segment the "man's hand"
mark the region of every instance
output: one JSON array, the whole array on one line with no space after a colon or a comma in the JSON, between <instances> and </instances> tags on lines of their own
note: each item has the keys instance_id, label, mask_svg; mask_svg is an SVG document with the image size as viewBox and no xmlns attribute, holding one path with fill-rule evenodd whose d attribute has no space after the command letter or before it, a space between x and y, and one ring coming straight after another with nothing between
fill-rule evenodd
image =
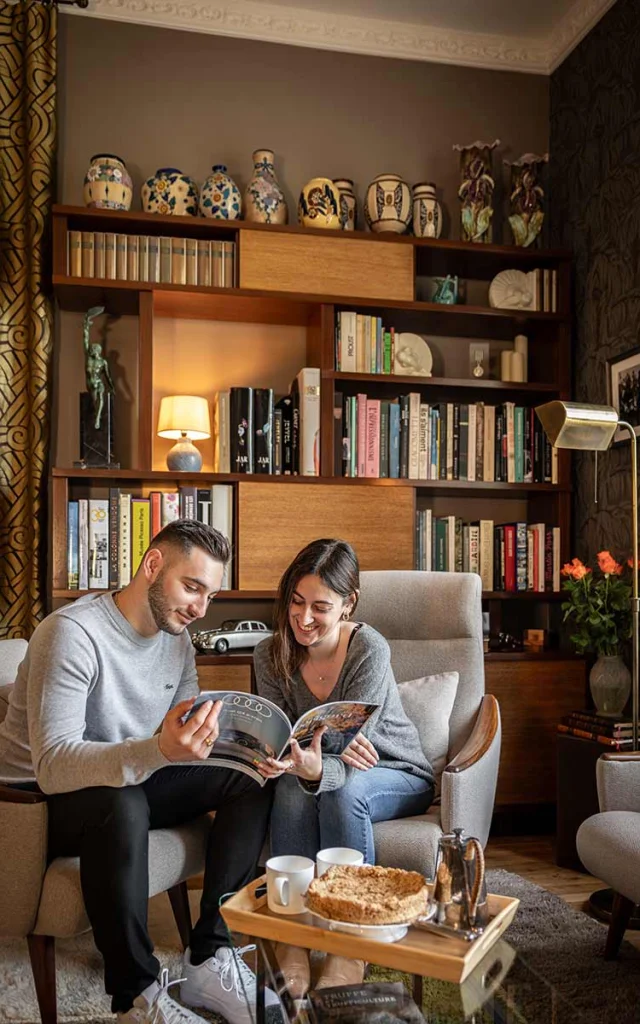
<instances>
[{"instance_id":1,"label":"man's hand","mask_svg":"<svg viewBox=\"0 0 640 1024\"><path fill-rule=\"evenodd\" d=\"M301 748L295 739L291 740L290 758L282 761L270 758L264 763L256 767L266 779L276 778L285 773L295 775L307 781L317 781L321 779L323 770L322 759L321 741L326 731L326 725L315 732L310 746L305 749Z\"/></svg>"},{"instance_id":2,"label":"man's hand","mask_svg":"<svg viewBox=\"0 0 640 1024\"><path fill-rule=\"evenodd\" d=\"M192 708L196 697L181 702L168 712L163 721L159 739L159 747L164 756L171 762L206 760L211 752L211 748L219 735L218 718L222 705L221 701L206 700L189 719L183 723L182 719Z\"/></svg>"},{"instance_id":3,"label":"man's hand","mask_svg":"<svg viewBox=\"0 0 640 1024\"><path fill-rule=\"evenodd\" d=\"M359 770L364 771L376 766L379 760L379 756L375 748L366 737L359 733L348 745L340 756L344 763Z\"/></svg>"}]
</instances>

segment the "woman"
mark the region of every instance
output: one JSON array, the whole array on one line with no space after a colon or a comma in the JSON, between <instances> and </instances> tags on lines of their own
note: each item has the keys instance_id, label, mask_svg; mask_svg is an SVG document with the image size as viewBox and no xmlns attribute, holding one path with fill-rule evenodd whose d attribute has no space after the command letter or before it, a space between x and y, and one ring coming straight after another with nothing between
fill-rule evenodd
<instances>
[{"instance_id":1,"label":"woman","mask_svg":"<svg viewBox=\"0 0 640 1024\"><path fill-rule=\"evenodd\" d=\"M311 745L303 750L294 740L289 757L282 761L271 760L260 769L265 777L277 780L271 822L271 854L298 854L314 859L320 848L347 847L361 850L367 864L376 861L372 823L424 813L433 799L434 774L422 750L417 730L404 712L390 662L390 651L386 640L372 627L351 620L359 597L359 572L357 556L345 541L323 539L312 542L298 554L281 579L274 614L274 635L255 648L254 663L258 692L280 706L294 723L302 713L329 701L346 700L379 704L362 730L341 755L322 749L323 731L317 732ZM353 980L353 971L329 970L331 963L323 970L322 985L338 984ZM308 983L308 961L306 953L298 965L298 996ZM339 958L329 958L335 968L341 968Z\"/></svg>"}]
</instances>

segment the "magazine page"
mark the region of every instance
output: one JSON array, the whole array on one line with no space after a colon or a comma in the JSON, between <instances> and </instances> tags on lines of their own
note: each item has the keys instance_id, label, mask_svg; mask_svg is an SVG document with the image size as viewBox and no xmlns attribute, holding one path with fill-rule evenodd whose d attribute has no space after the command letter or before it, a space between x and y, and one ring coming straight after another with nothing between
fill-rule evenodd
<instances>
[{"instance_id":1,"label":"magazine page","mask_svg":"<svg viewBox=\"0 0 640 1024\"><path fill-rule=\"evenodd\" d=\"M212 747L207 763L213 766L231 766L245 771L244 765L253 770L245 772L263 783L265 779L252 767L265 762L267 758L275 758L280 750L288 743L291 727L286 714L270 700L239 691L201 691L187 717L191 717L206 700L223 701L218 721L219 735Z\"/></svg>"},{"instance_id":2,"label":"magazine page","mask_svg":"<svg viewBox=\"0 0 640 1024\"><path fill-rule=\"evenodd\" d=\"M312 1012L310 1016L314 1024L397 1024L425 1024L425 1019L419 1008L406 991L402 982L370 982L361 984L345 985L312 991L309 996Z\"/></svg>"},{"instance_id":3,"label":"magazine page","mask_svg":"<svg viewBox=\"0 0 640 1024\"><path fill-rule=\"evenodd\" d=\"M294 725L291 736L302 746L309 746L316 731L323 727L328 727L322 741L322 751L330 753L341 753L362 728L379 705L374 703L346 701L338 701L324 704L303 714Z\"/></svg>"}]
</instances>

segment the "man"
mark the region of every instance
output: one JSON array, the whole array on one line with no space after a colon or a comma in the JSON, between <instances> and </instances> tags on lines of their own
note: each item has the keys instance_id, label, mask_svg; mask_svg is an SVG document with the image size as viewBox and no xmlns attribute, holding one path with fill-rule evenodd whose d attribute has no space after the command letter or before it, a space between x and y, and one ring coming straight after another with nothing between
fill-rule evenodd
<instances>
[{"instance_id":1,"label":"man","mask_svg":"<svg viewBox=\"0 0 640 1024\"><path fill-rule=\"evenodd\" d=\"M82 889L87 912L105 967L105 986L120 1024L203 1024L203 1018L177 1004L158 981L159 967L147 929L149 829L172 827L215 809L207 851L200 915L185 956L181 998L186 1004L219 1012L233 1024L250 1023L246 997L255 998L255 979L246 962L233 953L219 909L219 899L252 879L267 829L272 797L270 784L263 788L240 772L202 765L217 737L220 702L207 702L187 721L183 720L198 692L194 653L186 626L205 615L209 602L218 593L229 554L228 540L214 528L181 519L165 527L153 540L130 584L118 593L90 594L48 616L35 630L17 677L6 719L0 726L0 779L11 784L36 785L48 794L49 857L79 856ZM267 1004L276 1003L275 994L267 992Z\"/></svg>"}]
</instances>

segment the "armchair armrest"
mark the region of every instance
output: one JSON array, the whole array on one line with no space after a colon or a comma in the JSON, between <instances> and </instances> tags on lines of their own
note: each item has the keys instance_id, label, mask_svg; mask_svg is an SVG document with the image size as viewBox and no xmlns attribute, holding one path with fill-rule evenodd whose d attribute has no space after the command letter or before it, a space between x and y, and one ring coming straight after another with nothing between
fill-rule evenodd
<instances>
[{"instance_id":1,"label":"armchair armrest","mask_svg":"<svg viewBox=\"0 0 640 1024\"><path fill-rule=\"evenodd\" d=\"M467 834L476 836L484 846L488 840L497 782L501 740L501 726L498 702L494 696L487 694L483 698L473 730L464 746L445 768L442 775L441 801L443 830L449 832L456 827L462 827Z\"/></svg>"},{"instance_id":2,"label":"armchair armrest","mask_svg":"<svg viewBox=\"0 0 640 1024\"><path fill-rule=\"evenodd\" d=\"M47 862L47 807L45 794L0 785L0 887L0 935L23 937L31 932L36 920Z\"/></svg>"},{"instance_id":3,"label":"armchair armrest","mask_svg":"<svg viewBox=\"0 0 640 1024\"><path fill-rule=\"evenodd\" d=\"M605 811L619 810L640 812L640 752L631 752L627 753L608 753L601 756L596 765L597 786L600 810Z\"/></svg>"}]
</instances>

